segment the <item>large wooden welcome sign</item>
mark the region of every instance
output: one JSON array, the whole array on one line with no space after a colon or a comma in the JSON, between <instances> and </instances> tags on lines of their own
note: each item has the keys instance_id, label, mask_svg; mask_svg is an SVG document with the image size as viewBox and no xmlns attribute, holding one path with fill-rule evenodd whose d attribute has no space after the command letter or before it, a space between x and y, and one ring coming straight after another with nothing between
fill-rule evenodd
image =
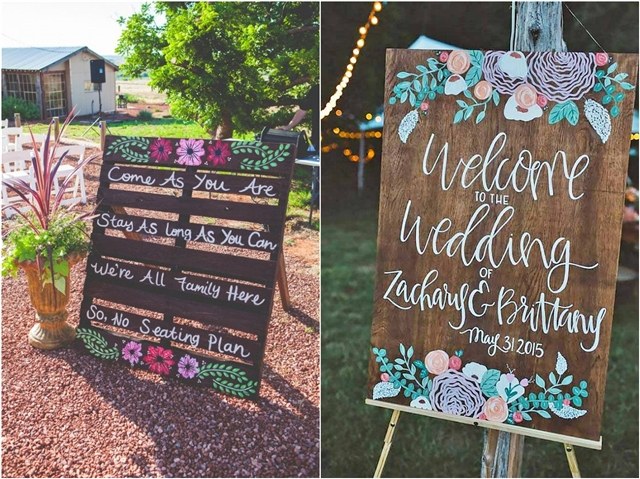
<instances>
[{"instance_id":1,"label":"large wooden welcome sign","mask_svg":"<svg viewBox=\"0 0 640 479\"><path fill-rule=\"evenodd\" d=\"M594 448L601 447L600 431L612 318L637 63L636 55L593 53L533 53L494 51L387 51L384 142L379 219L377 274L367 403Z\"/></svg>"},{"instance_id":2,"label":"large wooden welcome sign","mask_svg":"<svg viewBox=\"0 0 640 479\"><path fill-rule=\"evenodd\" d=\"M242 398L258 396L267 329L272 308L278 259L281 254L286 210L295 150L292 145L253 142L107 136L97 199L98 205L92 233L92 249L87 261L87 274L77 336L90 353L100 358L143 368L161 375L203 385Z\"/></svg>"}]
</instances>

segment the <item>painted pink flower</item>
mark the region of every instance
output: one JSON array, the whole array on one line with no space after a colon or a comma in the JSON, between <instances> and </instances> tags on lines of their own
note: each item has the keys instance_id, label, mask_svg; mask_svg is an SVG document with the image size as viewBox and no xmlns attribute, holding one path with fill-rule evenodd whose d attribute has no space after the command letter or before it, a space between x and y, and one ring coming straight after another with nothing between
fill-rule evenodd
<instances>
[{"instance_id":1,"label":"painted pink flower","mask_svg":"<svg viewBox=\"0 0 640 479\"><path fill-rule=\"evenodd\" d=\"M429 102L425 101L423 101L420 105L420 110L423 111L427 111L429 107Z\"/></svg>"},{"instance_id":2,"label":"painted pink flower","mask_svg":"<svg viewBox=\"0 0 640 479\"><path fill-rule=\"evenodd\" d=\"M492 93L493 89L490 83L485 80L481 80L475 85L473 93L478 100L483 101L487 99Z\"/></svg>"},{"instance_id":3,"label":"painted pink flower","mask_svg":"<svg viewBox=\"0 0 640 479\"><path fill-rule=\"evenodd\" d=\"M471 64L470 56L466 51L462 50L453 50L449 55L447 61L447 66L448 70L452 73L459 74L464 74L469 68Z\"/></svg>"},{"instance_id":4,"label":"painted pink flower","mask_svg":"<svg viewBox=\"0 0 640 479\"><path fill-rule=\"evenodd\" d=\"M159 138L154 140L149 149L150 157L157 162L169 162L169 155L173 152L173 147L172 142L168 140L163 138Z\"/></svg>"},{"instance_id":5,"label":"painted pink flower","mask_svg":"<svg viewBox=\"0 0 640 479\"><path fill-rule=\"evenodd\" d=\"M609 58L607 54L602 52L600 52L595 54L595 62L597 66L603 66L607 64L609 62Z\"/></svg>"},{"instance_id":6,"label":"painted pink flower","mask_svg":"<svg viewBox=\"0 0 640 479\"><path fill-rule=\"evenodd\" d=\"M228 143L220 140L216 140L212 144L207 146L207 154L206 158L208 162L215 166L221 166L226 164L229 159L231 155L231 151L230 147Z\"/></svg>"},{"instance_id":7,"label":"painted pink flower","mask_svg":"<svg viewBox=\"0 0 640 479\"><path fill-rule=\"evenodd\" d=\"M543 95L538 94L536 101L536 104L542 108L546 107L546 106L548 103L548 99Z\"/></svg>"},{"instance_id":8,"label":"painted pink flower","mask_svg":"<svg viewBox=\"0 0 640 479\"><path fill-rule=\"evenodd\" d=\"M480 413L480 416L479 414L478 419L485 420L487 420L486 414L483 412L484 413Z\"/></svg>"},{"instance_id":9,"label":"painted pink flower","mask_svg":"<svg viewBox=\"0 0 640 479\"><path fill-rule=\"evenodd\" d=\"M449 369L452 369L458 371L460 370L462 366L462 362L459 356L453 356L449 358Z\"/></svg>"},{"instance_id":10,"label":"painted pink flower","mask_svg":"<svg viewBox=\"0 0 640 479\"><path fill-rule=\"evenodd\" d=\"M388 382L390 379L390 377L388 373L382 373L380 377L382 382Z\"/></svg>"},{"instance_id":11,"label":"painted pink flower","mask_svg":"<svg viewBox=\"0 0 640 479\"><path fill-rule=\"evenodd\" d=\"M522 380L521 378L520 384L521 386L527 388L529 384L529 380L527 378L523 378Z\"/></svg>"},{"instance_id":12,"label":"painted pink flower","mask_svg":"<svg viewBox=\"0 0 640 479\"><path fill-rule=\"evenodd\" d=\"M198 361L194 358L188 355L185 355L179 360L178 365L178 373L183 377L189 379L193 378L199 372L198 365Z\"/></svg>"},{"instance_id":13,"label":"painted pink flower","mask_svg":"<svg viewBox=\"0 0 640 479\"><path fill-rule=\"evenodd\" d=\"M516 423L520 423L523 421L523 417L521 412L520 411L516 411L513 415L513 419Z\"/></svg>"},{"instance_id":14,"label":"painted pink flower","mask_svg":"<svg viewBox=\"0 0 640 479\"><path fill-rule=\"evenodd\" d=\"M568 399L564 399L563 401L563 405L568 406L570 405L570 400Z\"/></svg>"},{"instance_id":15,"label":"painted pink flower","mask_svg":"<svg viewBox=\"0 0 640 479\"><path fill-rule=\"evenodd\" d=\"M486 400L485 405L484 403L483 411L489 421L498 422L502 423L507 419L509 412L508 407L506 401L502 397L498 396L494 396Z\"/></svg>"},{"instance_id":16,"label":"painted pink flower","mask_svg":"<svg viewBox=\"0 0 640 479\"><path fill-rule=\"evenodd\" d=\"M175 364L172 351L159 346L149 346L147 353L143 358L144 362L149 365L149 369L153 372L163 375L168 375L172 366Z\"/></svg>"},{"instance_id":17,"label":"painted pink flower","mask_svg":"<svg viewBox=\"0 0 640 479\"><path fill-rule=\"evenodd\" d=\"M448 354L444 351L440 350L435 350L430 352L426 355L424 363L427 370L431 373L435 375L440 374L448 370L449 365L449 358Z\"/></svg>"},{"instance_id":18,"label":"painted pink flower","mask_svg":"<svg viewBox=\"0 0 640 479\"><path fill-rule=\"evenodd\" d=\"M532 85L526 83L517 87L514 93L514 98L518 106L519 106L523 109L528 109L532 107L536 104L538 93Z\"/></svg>"},{"instance_id":19,"label":"painted pink flower","mask_svg":"<svg viewBox=\"0 0 640 479\"><path fill-rule=\"evenodd\" d=\"M122 351L122 355L124 360L128 361L132 366L138 363L142 355L141 348L141 344L134 341L129 341L124 347Z\"/></svg>"},{"instance_id":20,"label":"painted pink flower","mask_svg":"<svg viewBox=\"0 0 640 479\"><path fill-rule=\"evenodd\" d=\"M189 140L180 139L179 146L176 151L179 157L177 161L178 164L190 166L199 166L202 162L201 157L205 154L204 145L204 140L187 139Z\"/></svg>"},{"instance_id":21,"label":"painted pink flower","mask_svg":"<svg viewBox=\"0 0 640 479\"><path fill-rule=\"evenodd\" d=\"M444 51L440 53L439 58L440 62L445 63L446 63L449 57L449 53L445 51Z\"/></svg>"}]
</instances>

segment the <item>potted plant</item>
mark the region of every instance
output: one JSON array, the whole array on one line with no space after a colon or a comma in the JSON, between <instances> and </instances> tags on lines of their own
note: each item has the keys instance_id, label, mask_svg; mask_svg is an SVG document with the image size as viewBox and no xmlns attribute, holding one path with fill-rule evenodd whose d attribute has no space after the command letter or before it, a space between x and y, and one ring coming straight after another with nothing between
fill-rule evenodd
<instances>
[{"instance_id":1,"label":"potted plant","mask_svg":"<svg viewBox=\"0 0 640 479\"><path fill-rule=\"evenodd\" d=\"M8 205L3 208L14 208L19 216L8 224L9 232L4 239L2 271L4 275L17 273L20 268L26 273L30 298L35 311L36 322L28 334L29 344L38 349L54 349L63 347L75 339L75 329L66 322L71 267L85 256L89 248L89 239L85 221L92 213L77 214L70 208L63 208L61 204L65 190L75 173L97 156L90 156L79 162L71 173L63 180L56 194L52 195L56 174L67 153L57 155L56 151L60 146L57 138L51 148L51 123L39 152L32 132L31 137L34 148L31 157L31 170L34 180L31 185L22 179L6 179L2 181L7 189L18 195L27 205L26 212ZM59 138L73 117L73 110L62 125Z\"/></svg>"}]
</instances>

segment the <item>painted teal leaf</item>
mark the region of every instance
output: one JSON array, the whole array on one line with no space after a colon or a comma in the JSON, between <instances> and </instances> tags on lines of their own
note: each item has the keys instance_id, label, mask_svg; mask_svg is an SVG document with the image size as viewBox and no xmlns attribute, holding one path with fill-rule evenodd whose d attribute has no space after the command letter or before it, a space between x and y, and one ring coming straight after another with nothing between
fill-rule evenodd
<instances>
[{"instance_id":1,"label":"painted teal leaf","mask_svg":"<svg viewBox=\"0 0 640 479\"><path fill-rule=\"evenodd\" d=\"M481 111L477 116L475 122L477 124L481 122L485 117L485 111Z\"/></svg>"},{"instance_id":2,"label":"painted teal leaf","mask_svg":"<svg viewBox=\"0 0 640 479\"><path fill-rule=\"evenodd\" d=\"M612 96L610 95L606 95L602 98L601 102L604 106L612 101Z\"/></svg>"},{"instance_id":3,"label":"painted teal leaf","mask_svg":"<svg viewBox=\"0 0 640 479\"><path fill-rule=\"evenodd\" d=\"M499 370L494 369L490 369L483 375L482 380L480 385L482 392L485 396L490 397L497 396L498 394L496 386L501 374Z\"/></svg>"},{"instance_id":4,"label":"painted teal leaf","mask_svg":"<svg viewBox=\"0 0 640 479\"><path fill-rule=\"evenodd\" d=\"M482 51L478 50L472 50L468 52L468 53L470 57L472 65L476 66L481 68L483 63L484 55Z\"/></svg>"},{"instance_id":5,"label":"painted teal leaf","mask_svg":"<svg viewBox=\"0 0 640 479\"><path fill-rule=\"evenodd\" d=\"M630 90L634 89L634 85L631 84L627 82L621 82L620 85L624 90Z\"/></svg>"},{"instance_id":6,"label":"painted teal leaf","mask_svg":"<svg viewBox=\"0 0 640 479\"><path fill-rule=\"evenodd\" d=\"M551 384L555 384L557 383L555 374L554 372L550 372L549 375L549 380Z\"/></svg>"},{"instance_id":7,"label":"painted teal leaf","mask_svg":"<svg viewBox=\"0 0 640 479\"><path fill-rule=\"evenodd\" d=\"M464 120L468 120L471 116L473 112L473 108L472 107L468 107L464 112L464 116L463 114Z\"/></svg>"},{"instance_id":8,"label":"painted teal leaf","mask_svg":"<svg viewBox=\"0 0 640 479\"><path fill-rule=\"evenodd\" d=\"M482 72L481 68L477 66L472 66L467 72L465 76L465 81L468 87L472 87L479 82L481 78Z\"/></svg>"},{"instance_id":9,"label":"painted teal leaf","mask_svg":"<svg viewBox=\"0 0 640 479\"><path fill-rule=\"evenodd\" d=\"M594 85L593 91L597 93L598 92L602 91L603 87L603 85L599 82Z\"/></svg>"},{"instance_id":10,"label":"painted teal leaf","mask_svg":"<svg viewBox=\"0 0 640 479\"><path fill-rule=\"evenodd\" d=\"M620 73L615 76L615 80L619 82L627 78L628 76L628 74L626 73Z\"/></svg>"},{"instance_id":11,"label":"painted teal leaf","mask_svg":"<svg viewBox=\"0 0 640 479\"><path fill-rule=\"evenodd\" d=\"M611 79L609 78L605 78L604 81L604 86L606 87L611 85Z\"/></svg>"},{"instance_id":12,"label":"painted teal leaf","mask_svg":"<svg viewBox=\"0 0 640 479\"><path fill-rule=\"evenodd\" d=\"M543 378L540 375L536 374L535 382L537 386L544 389L545 387L545 382Z\"/></svg>"},{"instance_id":13,"label":"painted teal leaf","mask_svg":"<svg viewBox=\"0 0 640 479\"><path fill-rule=\"evenodd\" d=\"M616 105L611 108L611 112L610 112L612 117L614 117L614 118L618 116L620 112L619 107Z\"/></svg>"},{"instance_id":14,"label":"painted teal leaf","mask_svg":"<svg viewBox=\"0 0 640 479\"><path fill-rule=\"evenodd\" d=\"M402 71L404 72L399 72L397 75L398 78L402 79L407 78L411 76L413 76L413 74L406 72Z\"/></svg>"},{"instance_id":15,"label":"painted teal leaf","mask_svg":"<svg viewBox=\"0 0 640 479\"><path fill-rule=\"evenodd\" d=\"M522 414L523 419L527 421L531 421L532 419L529 413L523 411L521 414Z\"/></svg>"},{"instance_id":16,"label":"painted teal leaf","mask_svg":"<svg viewBox=\"0 0 640 479\"><path fill-rule=\"evenodd\" d=\"M582 389L586 389L587 387L587 381L583 380L581 382L580 380L579 387Z\"/></svg>"},{"instance_id":17,"label":"painted teal leaf","mask_svg":"<svg viewBox=\"0 0 640 479\"><path fill-rule=\"evenodd\" d=\"M500 99L499 94L497 91L498 90L494 90L492 94L492 98L495 105L496 106L500 105L499 104Z\"/></svg>"},{"instance_id":18,"label":"painted teal leaf","mask_svg":"<svg viewBox=\"0 0 640 479\"><path fill-rule=\"evenodd\" d=\"M556 394L561 392L561 390L557 388L553 387L549 389L548 388L548 392L552 394Z\"/></svg>"},{"instance_id":19,"label":"painted teal leaf","mask_svg":"<svg viewBox=\"0 0 640 479\"><path fill-rule=\"evenodd\" d=\"M605 88L606 93L608 94L612 94L615 90L615 86L611 84Z\"/></svg>"},{"instance_id":20,"label":"painted teal leaf","mask_svg":"<svg viewBox=\"0 0 640 479\"><path fill-rule=\"evenodd\" d=\"M410 346L408 350L407 351L406 356L407 354L407 360L411 360L409 359L413 356L414 350L413 346Z\"/></svg>"},{"instance_id":21,"label":"painted teal leaf","mask_svg":"<svg viewBox=\"0 0 640 479\"><path fill-rule=\"evenodd\" d=\"M596 71L596 76L597 78L601 78L605 75L605 71L603 70L600 70Z\"/></svg>"},{"instance_id":22,"label":"painted teal leaf","mask_svg":"<svg viewBox=\"0 0 640 479\"><path fill-rule=\"evenodd\" d=\"M569 385L573 380L573 376L571 375L569 375L563 379L562 380L560 384L563 385Z\"/></svg>"},{"instance_id":23,"label":"painted teal leaf","mask_svg":"<svg viewBox=\"0 0 640 479\"><path fill-rule=\"evenodd\" d=\"M563 106L563 104L556 104L552 109L549 115L549 124L555 124L559 122L563 119L565 118L565 110ZM545 386L540 386L543 387Z\"/></svg>"},{"instance_id":24,"label":"painted teal leaf","mask_svg":"<svg viewBox=\"0 0 640 479\"><path fill-rule=\"evenodd\" d=\"M542 417L546 419L551 419L551 416L547 411L543 410L537 410L536 413L540 415Z\"/></svg>"},{"instance_id":25,"label":"painted teal leaf","mask_svg":"<svg viewBox=\"0 0 640 479\"><path fill-rule=\"evenodd\" d=\"M389 100L389 104L394 105L396 103L397 99L396 97L391 97Z\"/></svg>"},{"instance_id":26,"label":"painted teal leaf","mask_svg":"<svg viewBox=\"0 0 640 479\"><path fill-rule=\"evenodd\" d=\"M578 396L574 396L572 400L573 404L577 407L583 406L582 405L582 398Z\"/></svg>"},{"instance_id":27,"label":"painted teal leaf","mask_svg":"<svg viewBox=\"0 0 640 479\"><path fill-rule=\"evenodd\" d=\"M413 106L417 106L416 102L416 98L414 93L412 92L414 91L410 91L409 93L409 97L410 105Z\"/></svg>"},{"instance_id":28,"label":"painted teal leaf","mask_svg":"<svg viewBox=\"0 0 640 479\"><path fill-rule=\"evenodd\" d=\"M613 73L616 69L618 65L616 64L618 63L614 63L610 65L607 70L607 74L609 74Z\"/></svg>"},{"instance_id":29,"label":"painted teal leaf","mask_svg":"<svg viewBox=\"0 0 640 479\"><path fill-rule=\"evenodd\" d=\"M431 101L432 100L436 98L436 92L432 91L428 93L428 97Z\"/></svg>"},{"instance_id":30,"label":"painted teal leaf","mask_svg":"<svg viewBox=\"0 0 640 479\"><path fill-rule=\"evenodd\" d=\"M456 124L462 121L464 113L465 110L460 110L455 114L454 118L453 123Z\"/></svg>"},{"instance_id":31,"label":"painted teal leaf","mask_svg":"<svg viewBox=\"0 0 640 479\"><path fill-rule=\"evenodd\" d=\"M621 102L624 98L624 93L620 92L615 95L614 96L614 101L617 103Z\"/></svg>"},{"instance_id":32,"label":"painted teal leaf","mask_svg":"<svg viewBox=\"0 0 640 479\"><path fill-rule=\"evenodd\" d=\"M427 68L425 66L421 65L417 65L416 67L418 71L422 72L420 73L425 73L427 72Z\"/></svg>"},{"instance_id":33,"label":"painted teal leaf","mask_svg":"<svg viewBox=\"0 0 640 479\"><path fill-rule=\"evenodd\" d=\"M421 85L420 81L417 79L415 79L412 85L415 90L418 91L422 88Z\"/></svg>"},{"instance_id":34,"label":"painted teal leaf","mask_svg":"<svg viewBox=\"0 0 640 479\"><path fill-rule=\"evenodd\" d=\"M456 100L456 103L462 108L467 108L467 106L468 106L466 102L462 100Z\"/></svg>"},{"instance_id":35,"label":"painted teal leaf","mask_svg":"<svg viewBox=\"0 0 640 479\"><path fill-rule=\"evenodd\" d=\"M408 92L406 90L401 96L400 100L402 104L403 103L407 100L408 96Z\"/></svg>"},{"instance_id":36,"label":"painted teal leaf","mask_svg":"<svg viewBox=\"0 0 640 479\"><path fill-rule=\"evenodd\" d=\"M565 117L571 125L575 126L578 122L579 118L579 110L576 104L572 101L565 103Z\"/></svg>"}]
</instances>

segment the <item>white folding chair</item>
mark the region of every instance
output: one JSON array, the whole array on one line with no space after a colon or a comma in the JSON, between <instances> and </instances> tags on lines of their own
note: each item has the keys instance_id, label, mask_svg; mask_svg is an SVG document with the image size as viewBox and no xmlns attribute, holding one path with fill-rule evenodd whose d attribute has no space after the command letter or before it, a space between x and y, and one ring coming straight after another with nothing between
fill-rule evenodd
<instances>
[{"instance_id":1,"label":"white folding chair","mask_svg":"<svg viewBox=\"0 0 640 479\"><path fill-rule=\"evenodd\" d=\"M2 129L3 145L3 151L18 151L22 150L22 145L24 142L23 131L22 127L8 127Z\"/></svg>"},{"instance_id":2,"label":"white folding chair","mask_svg":"<svg viewBox=\"0 0 640 479\"><path fill-rule=\"evenodd\" d=\"M1 120L1 128L8 128L8 119L3 119L5 120Z\"/></svg>"},{"instance_id":3,"label":"white folding chair","mask_svg":"<svg viewBox=\"0 0 640 479\"><path fill-rule=\"evenodd\" d=\"M2 180L15 179L21 179L29 183L34 188L35 182L30 166L31 151L26 150L15 151L2 153ZM2 182L2 206L8 205L22 201L18 195L9 196L7 187ZM6 216L10 218L16 213L14 207L4 210Z\"/></svg>"},{"instance_id":4,"label":"white folding chair","mask_svg":"<svg viewBox=\"0 0 640 479\"><path fill-rule=\"evenodd\" d=\"M74 175L75 180L72 192L72 197L62 201L63 205L79 203L86 204L87 198L84 179L83 168L79 168ZM77 161L80 162L84 160L85 151L85 147L81 145L60 145L56 150L55 159L59 158L59 156L66 152L65 160L71 157L77 157ZM58 169L54 183L54 193L57 193L60 187L58 180L60 179L64 180L73 170L75 166L68 164L62 164Z\"/></svg>"}]
</instances>

